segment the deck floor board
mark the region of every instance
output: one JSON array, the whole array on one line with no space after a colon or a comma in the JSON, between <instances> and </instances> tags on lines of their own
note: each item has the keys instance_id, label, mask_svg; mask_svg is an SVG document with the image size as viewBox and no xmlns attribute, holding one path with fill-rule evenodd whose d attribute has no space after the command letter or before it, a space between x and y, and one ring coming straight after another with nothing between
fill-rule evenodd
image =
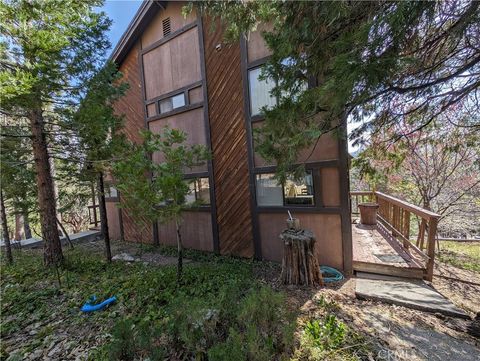
<instances>
[{"instance_id":1,"label":"deck floor board","mask_svg":"<svg viewBox=\"0 0 480 361\"><path fill-rule=\"evenodd\" d=\"M352 224L353 258L354 263L356 262L369 263L381 265L392 266L402 268L411 268L415 269L424 268L419 261L411 254L405 251L401 245L394 239L384 227L380 225L372 226L368 226L360 224Z\"/></svg>"}]
</instances>

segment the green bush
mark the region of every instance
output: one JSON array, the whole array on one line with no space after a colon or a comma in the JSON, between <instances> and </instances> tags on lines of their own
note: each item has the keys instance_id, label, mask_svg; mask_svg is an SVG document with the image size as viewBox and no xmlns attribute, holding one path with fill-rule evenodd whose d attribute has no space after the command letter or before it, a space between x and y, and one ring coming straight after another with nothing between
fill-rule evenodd
<instances>
[{"instance_id":1,"label":"green bush","mask_svg":"<svg viewBox=\"0 0 480 361\"><path fill-rule=\"evenodd\" d=\"M331 350L339 347L345 342L346 328L344 323L337 320L336 316L332 314L328 314L322 321L316 320L308 321L305 326L305 332L311 340L313 344L323 350Z\"/></svg>"}]
</instances>

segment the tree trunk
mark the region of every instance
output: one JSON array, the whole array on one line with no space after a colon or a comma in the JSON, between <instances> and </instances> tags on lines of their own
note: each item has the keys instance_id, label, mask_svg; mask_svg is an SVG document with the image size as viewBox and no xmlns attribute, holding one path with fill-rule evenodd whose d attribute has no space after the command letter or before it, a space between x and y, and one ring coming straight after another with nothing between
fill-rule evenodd
<instances>
[{"instance_id":1,"label":"tree trunk","mask_svg":"<svg viewBox=\"0 0 480 361\"><path fill-rule=\"evenodd\" d=\"M63 261L63 256L60 239L57 227L56 202L54 194L54 186L51 171L44 127L43 115L41 109L36 109L29 112L29 117L32 134L32 142L39 204L41 229L44 242L44 265L49 266Z\"/></svg>"},{"instance_id":2,"label":"tree trunk","mask_svg":"<svg viewBox=\"0 0 480 361\"><path fill-rule=\"evenodd\" d=\"M182 280L183 266L183 248L180 229L180 225L178 220L175 220L176 229L177 243L178 254L177 271L177 284L180 284Z\"/></svg>"},{"instance_id":3,"label":"tree trunk","mask_svg":"<svg viewBox=\"0 0 480 361\"><path fill-rule=\"evenodd\" d=\"M23 237L22 236L22 231L23 227L22 223L21 214L17 213L15 215L15 234L14 239L16 242L20 242Z\"/></svg>"},{"instance_id":4,"label":"tree trunk","mask_svg":"<svg viewBox=\"0 0 480 361\"><path fill-rule=\"evenodd\" d=\"M29 217L27 212L26 211L23 215L23 222L25 238L27 239L32 238L32 233L30 228Z\"/></svg>"},{"instance_id":5,"label":"tree trunk","mask_svg":"<svg viewBox=\"0 0 480 361\"><path fill-rule=\"evenodd\" d=\"M8 228L7 219L4 202L3 195L3 190L0 189L0 207L1 219L3 239L5 247L7 261L10 265L13 261L9 235Z\"/></svg>"},{"instance_id":6,"label":"tree trunk","mask_svg":"<svg viewBox=\"0 0 480 361\"><path fill-rule=\"evenodd\" d=\"M99 171L98 175L97 184L98 197L100 218L101 233L105 243L105 255L108 262L111 262L112 258L111 251L108 225L105 197L104 190L104 186L103 173Z\"/></svg>"}]
</instances>

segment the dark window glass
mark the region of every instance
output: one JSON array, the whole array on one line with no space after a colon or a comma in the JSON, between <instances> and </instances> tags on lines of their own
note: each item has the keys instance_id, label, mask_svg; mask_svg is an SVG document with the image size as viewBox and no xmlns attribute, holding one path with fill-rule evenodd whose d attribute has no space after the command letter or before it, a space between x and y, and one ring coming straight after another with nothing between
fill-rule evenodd
<instances>
[{"instance_id":1,"label":"dark window glass","mask_svg":"<svg viewBox=\"0 0 480 361\"><path fill-rule=\"evenodd\" d=\"M293 178L287 179L287 180L284 186L284 197L285 205L314 205L314 201L313 178L311 172L307 172L303 178L299 180L294 180Z\"/></svg>"},{"instance_id":2,"label":"dark window glass","mask_svg":"<svg viewBox=\"0 0 480 361\"><path fill-rule=\"evenodd\" d=\"M202 205L210 205L210 195L209 178L196 178L188 181L190 190L186 197L186 203L189 204L196 203Z\"/></svg>"},{"instance_id":3,"label":"dark window glass","mask_svg":"<svg viewBox=\"0 0 480 361\"><path fill-rule=\"evenodd\" d=\"M264 107L272 107L276 105L276 98L271 95L271 90L274 88L275 84L273 80L260 80L261 68L259 67L251 70L250 69L248 74L249 80L250 106L251 116L253 116L261 114L261 109Z\"/></svg>"},{"instance_id":4,"label":"dark window glass","mask_svg":"<svg viewBox=\"0 0 480 361\"><path fill-rule=\"evenodd\" d=\"M177 95L164 99L160 101L160 113L166 113L178 108L182 107L186 105L185 101L185 97L184 93L182 93Z\"/></svg>"},{"instance_id":5,"label":"dark window glass","mask_svg":"<svg viewBox=\"0 0 480 361\"><path fill-rule=\"evenodd\" d=\"M287 179L287 180L283 186L279 184L275 178L273 173L256 175L256 190L257 206L277 206L300 205L314 205L313 176L311 172L307 172L303 178L296 180L292 177Z\"/></svg>"}]
</instances>

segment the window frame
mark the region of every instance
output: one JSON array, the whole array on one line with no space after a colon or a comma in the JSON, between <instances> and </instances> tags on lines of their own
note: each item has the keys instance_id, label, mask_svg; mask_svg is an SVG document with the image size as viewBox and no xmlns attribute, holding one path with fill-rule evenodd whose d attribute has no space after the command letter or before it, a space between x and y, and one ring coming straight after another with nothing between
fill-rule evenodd
<instances>
[{"instance_id":1,"label":"window frame","mask_svg":"<svg viewBox=\"0 0 480 361\"><path fill-rule=\"evenodd\" d=\"M285 189L285 184L281 184L282 196L282 205L263 205L258 203L258 187L257 180L259 175L274 175L274 172L257 172L254 174L255 178L255 204L257 208L267 209L284 208L282 209L300 208L305 209L318 208L321 206L317 202L316 183L315 179L317 171L316 173L314 169L306 169L305 173L310 174L312 183L311 185L312 189L312 204L286 204Z\"/></svg>"}]
</instances>

